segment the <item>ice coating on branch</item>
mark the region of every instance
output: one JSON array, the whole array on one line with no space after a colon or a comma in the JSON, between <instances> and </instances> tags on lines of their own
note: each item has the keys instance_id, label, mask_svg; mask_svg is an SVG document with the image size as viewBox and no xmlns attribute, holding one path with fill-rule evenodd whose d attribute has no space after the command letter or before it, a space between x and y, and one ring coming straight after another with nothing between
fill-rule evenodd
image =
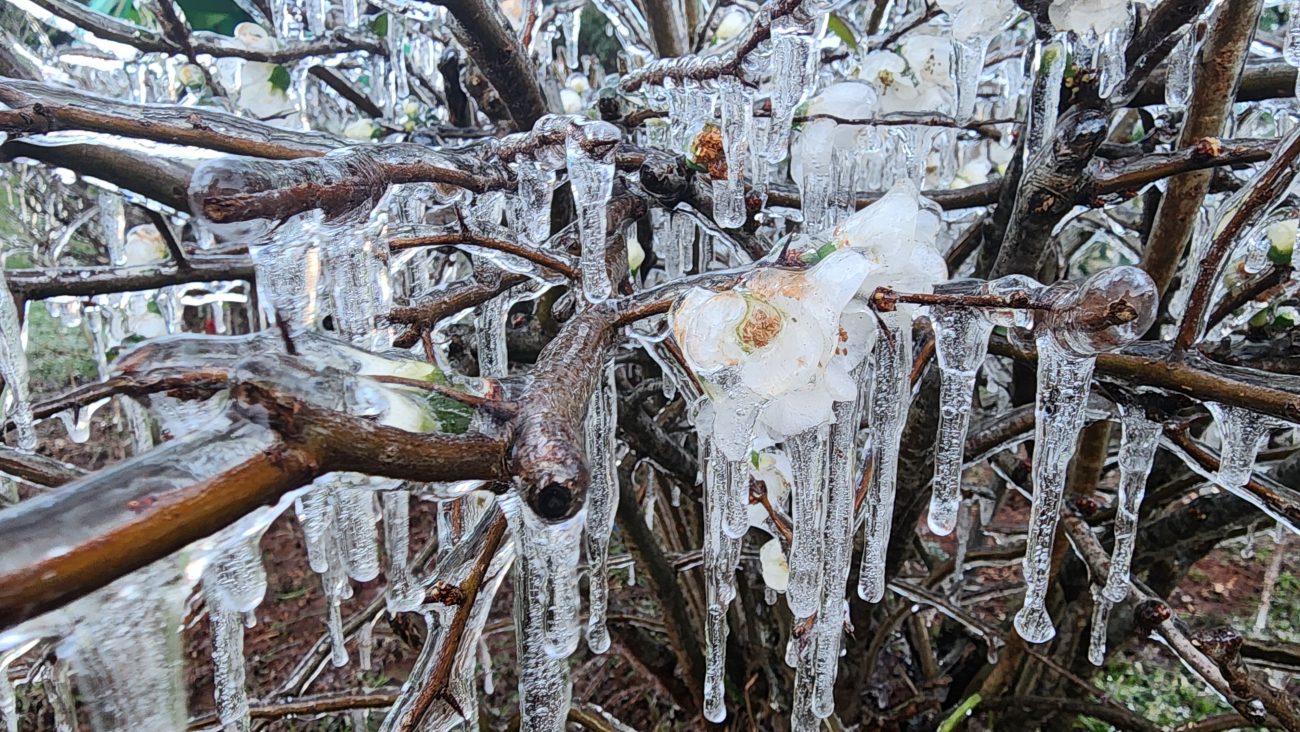
<instances>
[{"instance_id":1,"label":"ice coating on branch","mask_svg":"<svg viewBox=\"0 0 1300 732\"><path fill-rule=\"evenodd\" d=\"M1048 16L1055 28L1061 31L1071 31L1079 35L1091 33L1098 37L1102 36L1114 29L1127 25L1130 21L1131 3L1127 0L1052 0L1048 8Z\"/></svg>"},{"instance_id":2,"label":"ice coating on branch","mask_svg":"<svg viewBox=\"0 0 1300 732\"><path fill-rule=\"evenodd\" d=\"M621 138L620 130L610 123L575 119L568 129L565 143L566 163L575 204L578 209L583 293L588 302L599 303L608 298L612 288L606 263L606 206L611 196L614 173L614 152Z\"/></svg>"},{"instance_id":3,"label":"ice coating on branch","mask_svg":"<svg viewBox=\"0 0 1300 732\"><path fill-rule=\"evenodd\" d=\"M589 572L589 604L587 634L588 647L595 653L602 653L608 649L610 640L605 624L605 614L608 603L608 554L610 535L619 498L615 432L617 425L617 408L613 361L603 367L606 372L592 395L584 427L588 468L590 476L587 497L586 548Z\"/></svg>"},{"instance_id":4,"label":"ice coating on branch","mask_svg":"<svg viewBox=\"0 0 1300 732\"><path fill-rule=\"evenodd\" d=\"M1107 578L1098 598L1115 603L1121 602L1128 596L1130 568L1136 542L1139 511L1154 458L1162 433L1162 425L1149 419L1141 408L1133 405L1121 405L1121 417L1122 431L1119 456L1120 476L1116 499L1116 512L1114 524L1114 543Z\"/></svg>"},{"instance_id":5,"label":"ice coating on branch","mask_svg":"<svg viewBox=\"0 0 1300 732\"><path fill-rule=\"evenodd\" d=\"M974 308L952 307L935 307L930 310L935 337L935 357L940 369L940 415L935 456L935 472L928 515L928 526L936 535L948 535L956 527L958 510L961 504L961 480L966 432L969 422L977 373L987 353L988 340L994 326L983 314ZM985 289L971 286L962 289Z\"/></svg>"},{"instance_id":6,"label":"ice coating on branch","mask_svg":"<svg viewBox=\"0 0 1300 732\"><path fill-rule=\"evenodd\" d=\"M1041 295L1053 309L1036 323L1034 333L1038 359L1032 505L1023 571L1026 584L1025 604L1015 617L1014 625L1023 639L1038 644L1049 640L1056 634L1045 605L1051 570L1052 548L1069 466L1084 419L1096 353L1120 347L1139 338L1154 322L1158 293L1148 274L1134 267L1115 267L1098 273L1082 283L1058 282Z\"/></svg>"},{"instance_id":7,"label":"ice coating on branch","mask_svg":"<svg viewBox=\"0 0 1300 732\"><path fill-rule=\"evenodd\" d=\"M1257 454L1270 430L1285 425L1278 420L1252 411L1243 407L1215 402L1206 402L1206 407L1212 414L1222 442L1220 461L1216 482L1230 490L1240 489L1249 482Z\"/></svg>"},{"instance_id":8,"label":"ice coating on branch","mask_svg":"<svg viewBox=\"0 0 1300 732\"><path fill-rule=\"evenodd\" d=\"M1017 8L1011 0L940 0L937 4L951 19L955 86L956 90L956 117L961 120L973 119L980 77L983 72L985 55L990 41L1008 21Z\"/></svg>"},{"instance_id":9,"label":"ice coating on branch","mask_svg":"<svg viewBox=\"0 0 1300 732\"><path fill-rule=\"evenodd\" d=\"M32 452L38 446L29 393L29 372L25 346L26 336L24 323L17 309L17 305L4 276L5 268L0 261L0 375L3 379L6 405L5 415L13 421L17 429L19 449Z\"/></svg>"},{"instance_id":10,"label":"ice coating on branch","mask_svg":"<svg viewBox=\"0 0 1300 732\"><path fill-rule=\"evenodd\" d=\"M890 313L880 313L883 330L876 338L872 361L873 370L868 395L868 418L872 431L872 456L873 472L864 505L864 542L858 588L859 597L869 602L879 602L883 597L886 582L885 562L892 526L893 509L897 478L899 444L905 424L911 394L910 375L912 366L911 339L912 322L909 312L900 310Z\"/></svg>"},{"instance_id":11,"label":"ice coating on branch","mask_svg":"<svg viewBox=\"0 0 1300 732\"><path fill-rule=\"evenodd\" d=\"M550 235L551 219L551 206L555 176L555 171L531 157L522 155L516 158L515 165L518 184L516 200L517 207L516 218L516 228L521 242L533 247L539 247L547 241Z\"/></svg>"}]
</instances>

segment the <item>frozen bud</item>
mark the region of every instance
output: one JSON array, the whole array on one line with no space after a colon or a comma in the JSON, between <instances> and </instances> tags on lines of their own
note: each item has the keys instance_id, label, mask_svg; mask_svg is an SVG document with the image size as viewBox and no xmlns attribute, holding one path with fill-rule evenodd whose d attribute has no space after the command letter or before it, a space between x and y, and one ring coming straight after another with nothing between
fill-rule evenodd
<instances>
[{"instance_id":1,"label":"frozen bud","mask_svg":"<svg viewBox=\"0 0 1300 732\"><path fill-rule=\"evenodd\" d=\"M418 113L420 109L419 104L413 101L407 101L403 106L403 112L408 117L414 118Z\"/></svg>"},{"instance_id":2,"label":"frozen bud","mask_svg":"<svg viewBox=\"0 0 1300 732\"><path fill-rule=\"evenodd\" d=\"M1285 264L1291 262L1294 247L1297 237L1297 220L1292 218L1270 224L1267 228L1266 233L1270 246L1269 257L1274 263Z\"/></svg>"},{"instance_id":3,"label":"frozen bud","mask_svg":"<svg viewBox=\"0 0 1300 732\"><path fill-rule=\"evenodd\" d=\"M633 228L626 238L626 244L629 270L632 272L638 271L645 259L645 253Z\"/></svg>"},{"instance_id":4,"label":"frozen bud","mask_svg":"<svg viewBox=\"0 0 1300 732\"><path fill-rule=\"evenodd\" d=\"M566 82L566 88L570 89L580 95L584 94L591 89L589 79L583 74L575 73L569 76Z\"/></svg>"},{"instance_id":5,"label":"frozen bud","mask_svg":"<svg viewBox=\"0 0 1300 732\"><path fill-rule=\"evenodd\" d=\"M1055 332L1063 345L1081 355L1089 355L1122 347L1140 338L1151 326L1154 321L1159 300L1158 290L1149 275L1138 267L1120 266L1107 269L1088 278L1062 303L1052 319Z\"/></svg>"},{"instance_id":6,"label":"frozen bud","mask_svg":"<svg viewBox=\"0 0 1300 732\"><path fill-rule=\"evenodd\" d=\"M189 88L202 88L206 83L206 76L202 68L195 64L184 64L177 70L177 78L182 85Z\"/></svg>"},{"instance_id":7,"label":"frozen bud","mask_svg":"<svg viewBox=\"0 0 1300 732\"><path fill-rule=\"evenodd\" d=\"M561 103L565 112L571 114L577 114L582 112L585 106L582 95L572 89L565 87L560 90Z\"/></svg>"},{"instance_id":8,"label":"frozen bud","mask_svg":"<svg viewBox=\"0 0 1300 732\"><path fill-rule=\"evenodd\" d=\"M152 224L135 226L127 232L125 246L126 266L140 266L152 264L166 259L168 255L166 245L162 235Z\"/></svg>"},{"instance_id":9,"label":"frozen bud","mask_svg":"<svg viewBox=\"0 0 1300 732\"><path fill-rule=\"evenodd\" d=\"M367 142L372 140L377 129L376 125L369 119L365 118L361 118L354 121L345 127L343 131L343 136L348 139L358 141L363 141Z\"/></svg>"},{"instance_id":10,"label":"frozen bud","mask_svg":"<svg viewBox=\"0 0 1300 732\"><path fill-rule=\"evenodd\" d=\"M270 51L276 48L276 42L265 29L256 23L244 22L237 25L234 31L234 37L241 44L251 50Z\"/></svg>"},{"instance_id":11,"label":"frozen bud","mask_svg":"<svg viewBox=\"0 0 1300 732\"><path fill-rule=\"evenodd\" d=\"M727 10L717 28L714 35L714 43L717 44L735 37L745 30L748 24L748 15L741 9L734 6Z\"/></svg>"},{"instance_id":12,"label":"frozen bud","mask_svg":"<svg viewBox=\"0 0 1300 732\"><path fill-rule=\"evenodd\" d=\"M788 589L790 568L779 539L773 538L764 544L760 550L760 557L762 576L766 586L778 592L784 592Z\"/></svg>"}]
</instances>

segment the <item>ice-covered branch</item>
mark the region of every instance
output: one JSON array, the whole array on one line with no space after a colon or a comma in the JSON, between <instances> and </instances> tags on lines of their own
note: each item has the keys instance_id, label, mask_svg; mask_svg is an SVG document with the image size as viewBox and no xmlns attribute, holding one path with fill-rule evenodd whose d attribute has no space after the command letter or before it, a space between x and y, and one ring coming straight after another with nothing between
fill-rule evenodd
<instances>
[{"instance_id":1,"label":"ice-covered branch","mask_svg":"<svg viewBox=\"0 0 1300 732\"><path fill-rule=\"evenodd\" d=\"M189 51L219 57L235 57L270 63L281 63L314 56L328 56L355 51L366 51L370 53L386 53L386 46L382 40L367 32L346 28L336 28L321 38L310 41L286 43L275 49L265 50L252 49L214 33L196 32L186 48L162 33L96 11L77 3L64 0L32 0L35 5L102 38L134 47L139 51L184 54Z\"/></svg>"},{"instance_id":2,"label":"ice-covered branch","mask_svg":"<svg viewBox=\"0 0 1300 732\"><path fill-rule=\"evenodd\" d=\"M166 105L142 105L111 99L66 87L0 77L0 100L14 109L0 112L0 130L18 134L40 134L64 130L86 131L188 146L262 158L289 159L318 156L343 145L343 141L321 133L292 132L216 110Z\"/></svg>"},{"instance_id":3,"label":"ice-covered branch","mask_svg":"<svg viewBox=\"0 0 1300 732\"><path fill-rule=\"evenodd\" d=\"M246 256L206 256L190 258L183 266L173 262L137 267L99 267L7 270L4 274L10 289L16 298L33 301L62 296L84 297L101 294L153 290L174 285L204 282L238 280L253 281L254 275L253 266Z\"/></svg>"},{"instance_id":4,"label":"ice-covered branch","mask_svg":"<svg viewBox=\"0 0 1300 732\"><path fill-rule=\"evenodd\" d=\"M1215 138L1223 132L1225 122L1232 108L1235 92L1240 82L1259 13L1258 3L1235 0L1224 5L1212 22L1199 64L1195 64L1194 83L1177 144L1178 152L1205 147L1203 140ZM1197 214L1209 189L1211 171L1200 171L1177 176L1170 180L1158 206L1141 264L1153 278L1162 293L1167 290L1197 220Z\"/></svg>"},{"instance_id":5,"label":"ice-covered branch","mask_svg":"<svg viewBox=\"0 0 1300 732\"><path fill-rule=\"evenodd\" d=\"M518 131L530 130L541 117L552 110L529 62L528 56L496 4L480 0L439 0L436 4L444 5L453 17L452 31L503 100Z\"/></svg>"},{"instance_id":6,"label":"ice-covered branch","mask_svg":"<svg viewBox=\"0 0 1300 732\"><path fill-rule=\"evenodd\" d=\"M70 482L85 475L85 471L77 467L52 458L37 454L27 453L11 448L0 446L0 473L22 479L35 484L48 487L56 487Z\"/></svg>"},{"instance_id":7,"label":"ice-covered branch","mask_svg":"<svg viewBox=\"0 0 1300 732\"><path fill-rule=\"evenodd\" d=\"M311 451L285 445L266 429L238 419L233 425L194 433L132 459L97 472L0 513L0 536L11 550L0 557L0 628L6 628L62 605L207 536L262 505L275 501L284 492L307 483L319 472L319 465Z\"/></svg>"}]
</instances>

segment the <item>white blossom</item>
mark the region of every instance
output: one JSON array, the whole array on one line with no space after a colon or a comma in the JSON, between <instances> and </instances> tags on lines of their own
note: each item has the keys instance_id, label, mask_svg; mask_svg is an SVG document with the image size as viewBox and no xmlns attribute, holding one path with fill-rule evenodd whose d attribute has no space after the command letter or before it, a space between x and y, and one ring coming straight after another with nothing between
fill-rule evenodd
<instances>
[{"instance_id":1,"label":"white blossom","mask_svg":"<svg viewBox=\"0 0 1300 732\"><path fill-rule=\"evenodd\" d=\"M356 141L367 142L371 141L374 137L374 133L379 129L372 120L365 118L358 118L343 128L342 134L345 138Z\"/></svg>"},{"instance_id":2,"label":"white blossom","mask_svg":"<svg viewBox=\"0 0 1300 732\"><path fill-rule=\"evenodd\" d=\"M774 506L785 506L793 483L793 467L789 458L784 452L772 451L754 452L748 465L751 477L763 483L768 502ZM769 516L766 507L760 503L749 503L748 508L748 521L750 527L767 530Z\"/></svg>"},{"instance_id":3,"label":"white blossom","mask_svg":"<svg viewBox=\"0 0 1300 732\"><path fill-rule=\"evenodd\" d=\"M276 64L232 58L223 58L216 62L222 83L234 98L237 106L256 118L264 120L286 116L297 108L283 88L278 88L272 79L280 66ZM233 41L235 45L250 50L267 52L277 50L279 42L268 34L262 26L249 22L243 22L236 27Z\"/></svg>"},{"instance_id":4,"label":"white blossom","mask_svg":"<svg viewBox=\"0 0 1300 732\"><path fill-rule=\"evenodd\" d=\"M855 398L857 390L851 374L874 342L875 323L863 300L883 285L906 291L929 291L934 283L946 279L946 266L934 245L939 219L909 181L902 182L874 205L859 211L826 235L802 238L798 251L814 265L805 271L769 267L754 271L735 289L717 293L694 287L676 305L671 315L674 335L691 369L700 377L714 409L701 419L700 429L712 433L729 460L745 459L752 449L760 449L832 419L832 403Z\"/></svg>"},{"instance_id":5,"label":"white blossom","mask_svg":"<svg viewBox=\"0 0 1300 732\"><path fill-rule=\"evenodd\" d=\"M867 82L850 80L832 84L808 101L803 112L805 116L830 115L842 119L868 119L874 115L877 104L877 95L874 86ZM802 162L806 155L805 148L817 142L816 136L824 133L828 125L833 127L832 149L848 150L857 146L859 136L866 127L859 125L839 124L826 120L813 120L792 138L790 171L794 180L802 181Z\"/></svg>"},{"instance_id":6,"label":"white blossom","mask_svg":"<svg viewBox=\"0 0 1300 732\"><path fill-rule=\"evenodd\" d=\"M741 8L731 7L725 14L715 30L713 42L717 44L735 37L739 35L748 27L749 21L748 15Z\"/></svg>"},{"instance_id":7,"label":"white blossom","mask_svg":"<svg viewBox=\"0 0 1300 732\"><path fill-rule=\"evenodd\" d=\"M947 113L952 109L955 88L951 73L951 43L942 37L929 35L918 35L904 40L896 52L891 50L874 51L864 57L856 72L857 77L872 84L878 95L878 112L885 114L910 112L914 113L931 112Z\"/></svg>"}]
</instances>

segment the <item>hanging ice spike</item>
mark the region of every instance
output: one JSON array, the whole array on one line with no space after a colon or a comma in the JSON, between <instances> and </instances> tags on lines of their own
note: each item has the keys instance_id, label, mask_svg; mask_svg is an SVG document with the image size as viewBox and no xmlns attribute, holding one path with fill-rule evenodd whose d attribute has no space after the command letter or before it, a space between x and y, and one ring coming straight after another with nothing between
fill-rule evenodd
<instances>
[{"instance_id":1,"label":"hanging ice spike","mask_svg":"<svg viewBox=\"0 0 1300 732\"><path fill-rule=\"evenodd\" d=\"M1053 541L1064 494L1067 471L1082 426L1096 354L1126 345L1143 335L1154 320L1158 296L1154 283L1144 271L1133 267L1116 267L1094 275L1082 283L1060 282L1044 291L1041 299L1052 308L1035 322L1034 335L1038 353L1038 374L1033 465L1033 499L1023 571L1027 590L1023 608L1015 615L1014 626L1024 639L1038 644L1050 640L1056 633L1045 605L1052 568Z\"/></svg>"}]
</instances>

